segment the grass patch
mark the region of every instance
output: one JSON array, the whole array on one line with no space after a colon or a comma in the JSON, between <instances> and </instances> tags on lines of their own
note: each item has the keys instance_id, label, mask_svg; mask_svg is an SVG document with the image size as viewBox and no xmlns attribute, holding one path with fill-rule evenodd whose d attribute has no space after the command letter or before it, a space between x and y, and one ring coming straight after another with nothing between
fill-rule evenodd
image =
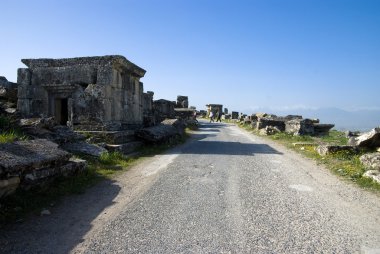
<instances>
[{"instance_id":1,"label":"grass patch","mask_svg":"<svg viewBox=\"0 0 380 254\"><path fill-rule=\"evenodd\" d=\"M363 188L380 193L380 184L367 177L363 177L363 174L366 170L362 163L360 162L359 157L365 153L371 151L361 150L358 154L348 151L341 151L325 156L320 156L314 148L321 144L340 145L347 145L347 139L344 132L342 132L335 130L330 131L326 136L317 137L305 135L306 136L294 136L294 135L282 132L269 136L260 135L258 131L254 130L248 125L242 125L238 124L238 126L260 136L271 139L305 156L314 160L319 164L322 164L332 172L346 180L356 183ZM292 145L299 142L301 143L305 142L305 144L298 146Z\"/></svg>"},{"instance_id":2,"label":"grass patch","mask_svg":"<svg viewBox=\"0 0 380 254\"><path fill-rule=\"evenodd\" d=\"M10 119L6 117L2 116L0 116L0 144L13 142L14 141L27 139L27 137L23 134L21 130L14 126L14 125Z\"/></svg>"},{"instance_id":3,"label":"grass patch","mask_svg":"<svg viewBox=\"0 0 380 254\"><path fill-rule=\"evenodd\" d=\"M347 145L348 139L345 134L344 132L339 131L335 130L331 130L328 134L329 135L321 136L320 139L323 143L325 143L339 145Z\"/></svg>"},{"instance_id":4,"label":"grass patch","mask_svg":"<svg viewBox=\"0 0 380 254\"><path fill-rule=\"evenodd\" d=\"M22 132L15 130L11 130L9 131L0 131L0 144L4 143L8 143L13 142L19 140L26 140L27 138Z\"/></svg>"}]
</instances>

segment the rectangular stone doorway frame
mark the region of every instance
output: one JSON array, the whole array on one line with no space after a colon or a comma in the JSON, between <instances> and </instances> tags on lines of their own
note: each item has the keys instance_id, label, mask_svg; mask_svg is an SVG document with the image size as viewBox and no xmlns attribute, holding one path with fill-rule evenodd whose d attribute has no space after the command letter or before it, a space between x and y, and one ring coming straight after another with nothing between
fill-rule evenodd
<instances>
[{"instance_id":1,"label":"rectangular stone doorway frame","mask_svg":"<svg viewBox=\"0 0 380 254\"><path fill-rule=\"evenodd\" d=\"M56 122L60 124L61 125L67 125L67 121L69 120L68 98L55 98L54 103L54 115Z\"/></svg>"}]
</instances>

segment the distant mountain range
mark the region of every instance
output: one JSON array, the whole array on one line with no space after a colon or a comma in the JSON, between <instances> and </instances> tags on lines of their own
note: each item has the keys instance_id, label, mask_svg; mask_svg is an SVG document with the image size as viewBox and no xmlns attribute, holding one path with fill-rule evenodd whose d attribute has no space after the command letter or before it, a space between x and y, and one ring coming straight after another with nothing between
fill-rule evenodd
<instances>
[{"instance_id":1,"label":"distant mountain range","mask_svg":"<svg viewBox=\"0 0 380 254\"><path fill-rule=\"evenodd\" d=\"M254 110L250 109L241 112L248 114L259 112L271 113L279 116L283 116L291 114L296 115L301 115L305 118L319 118L321 123L328 123L335 124L335 129L340 130L350 130L367 131L376 127L380 127L380 110L363 110L349 111L337 108L329 108L307 109L300 108L300 109L283 110L279 109L259 108Z\"/></svg>"}]
</instances>

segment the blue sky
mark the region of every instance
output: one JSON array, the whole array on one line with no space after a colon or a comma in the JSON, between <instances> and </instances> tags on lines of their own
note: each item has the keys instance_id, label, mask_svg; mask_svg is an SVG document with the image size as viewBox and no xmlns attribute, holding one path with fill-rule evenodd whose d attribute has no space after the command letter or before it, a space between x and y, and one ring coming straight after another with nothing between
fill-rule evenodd
<instances>
[{"instance_id":1,"label":"blue sky","mask_svg":"<svg viewBox=\"0 0 380 254\"><path fill-rule=\"evenodd\" d=\"M260 107L283 109L334 107L348 110L365 109L380 109L380 0L255 0L249 1L171 0L144 0L106 1L94 0L28 1L2 0L0 20L0 76L5 76L12 81L16 81L18 68L23 67L20 58L57 58L116 54L123 55L136 64L148 71L143 79L145 91L151 90L155 92L155 99L166 99L175 100L177 95L188 95L190 104L202 110L207 103L220 103L232 110L254 110Z\"/></svg>"}]
</instances>

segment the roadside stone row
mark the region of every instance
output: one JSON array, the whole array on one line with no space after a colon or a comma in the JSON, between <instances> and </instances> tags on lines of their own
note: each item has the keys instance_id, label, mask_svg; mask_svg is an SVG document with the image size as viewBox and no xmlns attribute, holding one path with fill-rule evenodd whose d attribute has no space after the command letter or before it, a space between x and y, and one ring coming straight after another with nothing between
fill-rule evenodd
<instances>
[{"instance_id":1,"label":"roadside stone row","mask_svg":"<svg viewBox=\"0 0 380 254\"><path fill-rule=\"evenodd\" d=\"M364 150L369 151L377 150L376 152L366 153L360 157L360 161L364 166L366 170L363 176L368 177L380 183L380 126L364 133L354 132L349 131L345 133L348 140L347 145L320 144L299 142L292 144L303 150L307 146L313 146L315 150L319 155L324 156L345 152L345 153L354 155L359 153ZM232 119L234 119L241 124L250 124L252 128L258 130L260 135L273 135L277 133L283 132L295 135L301 135L320 136L327 135L334 126L334 124L321 124L318 119L312 119L304 118L300 115L289 115L284 117L266 113L257 113L249 116L238 112L233 112L233 116Z\"/></svg>"}]
</instances>

